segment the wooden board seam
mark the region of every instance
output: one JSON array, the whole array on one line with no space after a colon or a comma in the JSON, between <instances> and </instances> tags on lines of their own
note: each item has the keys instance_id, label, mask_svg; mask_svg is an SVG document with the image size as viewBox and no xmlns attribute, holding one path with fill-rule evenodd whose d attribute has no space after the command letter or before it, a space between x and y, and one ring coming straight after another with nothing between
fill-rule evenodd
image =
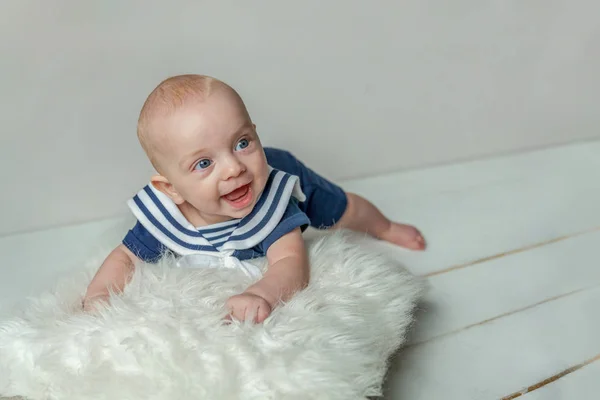
<instances>
[{"instance_id":1,"label":"wooden board seam","mask_svg":"<svg viewBox=\"0 0 600 400\"><path fill-rule=\"evenodd\" d=\"M520 253L530 250L559 242L598 231L600 231L600 227L596 227L562 236L545 241L537 243L505 252L486 257L465 263L453 266L423 275L424 277L431 278L446 273L478 265L492 260L501 258L503 257Z\"/></svg>"},{"instance_id":2,"label":"wooden board seam","mask_svg":"<svg viewBox=\"0 0 600 400\"><path fill-rule=\"evenodd\" d=\"M512 400L534 391L560 379L561 378L574 372L582 368L595 362L600 360L600 354L597 354L596 356L581 363L566 369L554 375L524 389L520 391L511 394L502 398L501 400Z\"/></svg>"},{"instance_id":3,"label":"wooden board seam","mask_svg":"<svg viewBox=\"0 0 600 400\"><path fill-rule=\"evenodd\" d=\"M414 342L404 347L407 348L414 347L447 337L448 336L454 335L469 329L489 323L508 316L534 308L541 305L587 291L599 287L600 285L596 284L560 294L526 306L506 312L482 321L465 326L461 328L432 337L422 341Z\"/></svg>"}]
</instances>

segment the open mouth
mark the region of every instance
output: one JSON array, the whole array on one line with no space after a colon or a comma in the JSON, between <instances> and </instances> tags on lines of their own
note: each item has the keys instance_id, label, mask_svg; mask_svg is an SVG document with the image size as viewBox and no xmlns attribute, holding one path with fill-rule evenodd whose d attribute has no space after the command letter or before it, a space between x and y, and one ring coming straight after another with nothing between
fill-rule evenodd
<instances>
[{"instance_id":1,"label":"open mouth","mask_svg":"<svg viewBox=\"0 0 600 400\"><path fill-rule=\"evenodd\" d=\"M250 184L246 184L221 197L225 200L233 207L237 209L243 208L247 206L251 203L252 199L252 192Z\"/></svg>"}]
</instances>

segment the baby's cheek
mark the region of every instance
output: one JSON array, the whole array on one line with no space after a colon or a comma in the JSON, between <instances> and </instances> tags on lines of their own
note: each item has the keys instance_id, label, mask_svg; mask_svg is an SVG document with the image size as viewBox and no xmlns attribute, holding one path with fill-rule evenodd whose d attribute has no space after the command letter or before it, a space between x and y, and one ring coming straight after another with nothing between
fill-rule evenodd
<instances>
[{"instance_id":1,"label":"baby's cheek","mask_svg":"<svg viewBox=\"0 0 600 400\"><path fill-rule=\"evenodd\" d=\"M255 179L256 186L255 189L257 197L264 191L268 177L268 170L266 174L261 174L261 176L257 179Z\"/></svg>"},{"instance_id":2,"label":"baby's cheek","mask_svg":"<svg viewBox=\"0 0 600 400\"><path fill-rule=\"evenodd\" d=\"M265 162L261 164L260 173L261 181L263 184L263 188L266 183L268 179L269 173L269 167L265 159Z\"/></svg>"},{"instance_id":3,"label":"baby's cheek","mask_svg":"<svg viewBox=\"0 0 600 400\"><path fill-rule=\"evenodd\" d=\"M204 208L211 208L218 207L222 200L217 189L213 188L210 189L206 188L204 190L200 190L196 192L196 200L198 204L197 208L201 209Z\"/></svg>"}]
</instances>

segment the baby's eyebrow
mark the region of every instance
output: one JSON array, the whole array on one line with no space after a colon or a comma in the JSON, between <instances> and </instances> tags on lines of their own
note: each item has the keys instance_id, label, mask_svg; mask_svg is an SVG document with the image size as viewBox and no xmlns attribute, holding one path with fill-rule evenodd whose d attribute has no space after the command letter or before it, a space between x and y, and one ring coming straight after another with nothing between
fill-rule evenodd
<instances>
[{"instance_id":1,"label":"baby's eyebrow","mask_svg":"<svg viewBox=\"0 0 600 400\"><path fill-rule=\"evenodd\" d=\"M252 123L250 122L245 122L244 124L240 126L237 130L234 131L232 136L236 136L245 131L252 128Z\"/></svg>"}]
</instances>

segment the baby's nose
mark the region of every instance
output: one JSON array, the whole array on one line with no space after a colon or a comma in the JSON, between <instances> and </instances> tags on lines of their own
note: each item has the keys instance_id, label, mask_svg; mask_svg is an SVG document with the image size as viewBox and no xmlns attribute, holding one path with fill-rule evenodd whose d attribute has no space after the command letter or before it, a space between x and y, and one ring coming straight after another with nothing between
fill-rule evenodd
<instances>
[{"instance_id":1,"label":"baby's nose","mask_svg":"<svg viewBox=\"0 0 600 400\"><path fill-rule=\"evenodd\" d=\"M231 157L226 166L224 179L227 179L234 178L245 172L246 169L243 163L240 162L237 158L233 157Z\"/></svg>"}]
</instances>

